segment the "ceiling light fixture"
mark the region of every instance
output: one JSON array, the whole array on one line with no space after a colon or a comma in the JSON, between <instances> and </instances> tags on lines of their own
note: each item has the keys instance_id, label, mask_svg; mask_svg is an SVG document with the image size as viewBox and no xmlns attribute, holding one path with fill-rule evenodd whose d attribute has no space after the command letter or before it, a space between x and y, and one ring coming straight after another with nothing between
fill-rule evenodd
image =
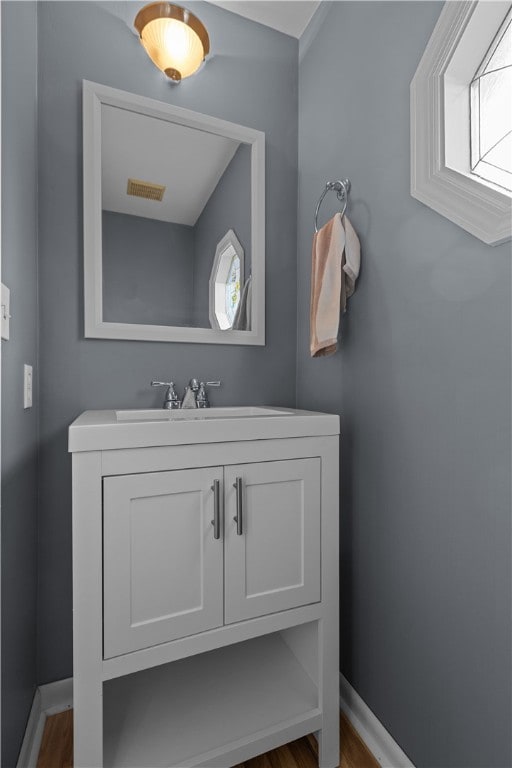
<instances>
[{"instance_id":1,"label":"ceiling light fixture","mask_svg":"<svg viewBox=\"0 0 512 768\"><path fill-rule=\"evenodd\" d=\"M141 42L153 63L175 83L195 73L209 52L209 37L206 29L200 20L186 9L168 2L155 2L143 7L136 16L134 25L139 34Z\"/></svg>"}]
</instances>

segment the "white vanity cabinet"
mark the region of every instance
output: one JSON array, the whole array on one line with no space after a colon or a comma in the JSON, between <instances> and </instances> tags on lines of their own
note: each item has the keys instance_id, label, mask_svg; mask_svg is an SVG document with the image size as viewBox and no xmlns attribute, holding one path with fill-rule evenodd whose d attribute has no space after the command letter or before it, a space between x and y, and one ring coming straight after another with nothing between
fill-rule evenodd
<instances>
[{"instance_id":1,"label":"white vanity cabinet","mask_svg":"<svg viewBox=\"0 0 512 768\"><path fill-rule=\"evenodd\" d=\"M198 765L226 768L314 730L319 736L321 768L338 766L338 416L282 410L275 415L234 419L204 419L190 423L167 421L117 421L116 412L86 412L70 427L70 449L73 455L74 712L75 734L75 768L98 766L181 768Z\"/></svg>"}]
</instances>

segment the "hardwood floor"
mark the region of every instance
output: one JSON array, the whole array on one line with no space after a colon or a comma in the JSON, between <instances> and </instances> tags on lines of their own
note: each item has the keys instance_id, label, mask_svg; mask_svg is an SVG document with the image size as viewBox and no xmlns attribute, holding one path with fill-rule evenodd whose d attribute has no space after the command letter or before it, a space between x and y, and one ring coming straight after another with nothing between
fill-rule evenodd
<instances>
[{"instance_id":1,"label":"hardwood floor","mask_svg":"<svg viewBox=\"0 0 512 768\"><path fill-rule=\"evenodd\" d=\"M72 709L47 718L37 765L37 768L73 768L73 730ZM315 737L311 735L290 743L240 764L237 768L318 768L317 757L317 743ZM341 714L340 723L340 737L341 743L339 768L380 768L377 762L346 718Z\"/></svg>"},{"instance_id":2,"label":"hardwood floor","mask_svg":"<svg viewBox=\"0 0 512 768\"><path fill-rule=\"evenodd\" d=\"M58 714L47 717L37 764L37 768L72 768L73 764L73 710L70 709Z\"/></svg>"}]
</instances>

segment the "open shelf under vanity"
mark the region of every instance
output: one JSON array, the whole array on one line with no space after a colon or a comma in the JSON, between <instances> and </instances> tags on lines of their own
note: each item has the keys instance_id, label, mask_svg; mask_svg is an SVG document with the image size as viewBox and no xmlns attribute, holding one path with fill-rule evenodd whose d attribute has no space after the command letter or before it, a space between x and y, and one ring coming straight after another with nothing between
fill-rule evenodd
<instances>
[{"instance_id":1,"label":"open shelf under vanity","mask_svg":"<svg viewBox=\"0 0 512 768\"><path fill-rule=\"evenodd\" d=\"M283 728L289 727L292 739L315 730L321 725L317 686L306 672L279 633L268 635L104 682L104 765L109 767L138 768L142 765L163 768L171 765L183 768L205 764L222 767L242 759L246 747L251 754L259 739L268 744L274 732L280 735L276 743L282 742Z\"/></svg>"}]
</instances>

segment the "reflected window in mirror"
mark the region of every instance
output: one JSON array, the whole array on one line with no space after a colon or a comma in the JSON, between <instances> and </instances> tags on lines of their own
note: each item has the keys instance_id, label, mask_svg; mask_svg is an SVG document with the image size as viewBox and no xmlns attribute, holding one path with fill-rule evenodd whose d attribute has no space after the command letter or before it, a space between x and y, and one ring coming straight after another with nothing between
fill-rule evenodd
<instances>
[{"instance_id":1,"label":"reflected window in mirror","mask_svg":"<svg viewBox=\"0 0 512 768\"><path fill-rule=\"evenodd\" d=\"M241 330L250 330L250 326L245 322L242 326L239 321L240 317L240 304L244 282L245 261L244 256L244 249L233 230L229 230L218 244L216 250L210 277L210 294L209 298L210 312L210 321L213 328L218 328L222 330L236 329Z\"/></svg>"},{"instance_id":2,"label":"reflected window in mirror","mask_svg":"<svg viewBox=\"0 0 512 768\"><path fill-rule=\"evenodd\" d=\"M232 327L236 311L238 307L240 299L240 259L235 255L232 260L227 282L225 289L225 309L228 320L228 327Z\"/></svg>"}]
</instances>

